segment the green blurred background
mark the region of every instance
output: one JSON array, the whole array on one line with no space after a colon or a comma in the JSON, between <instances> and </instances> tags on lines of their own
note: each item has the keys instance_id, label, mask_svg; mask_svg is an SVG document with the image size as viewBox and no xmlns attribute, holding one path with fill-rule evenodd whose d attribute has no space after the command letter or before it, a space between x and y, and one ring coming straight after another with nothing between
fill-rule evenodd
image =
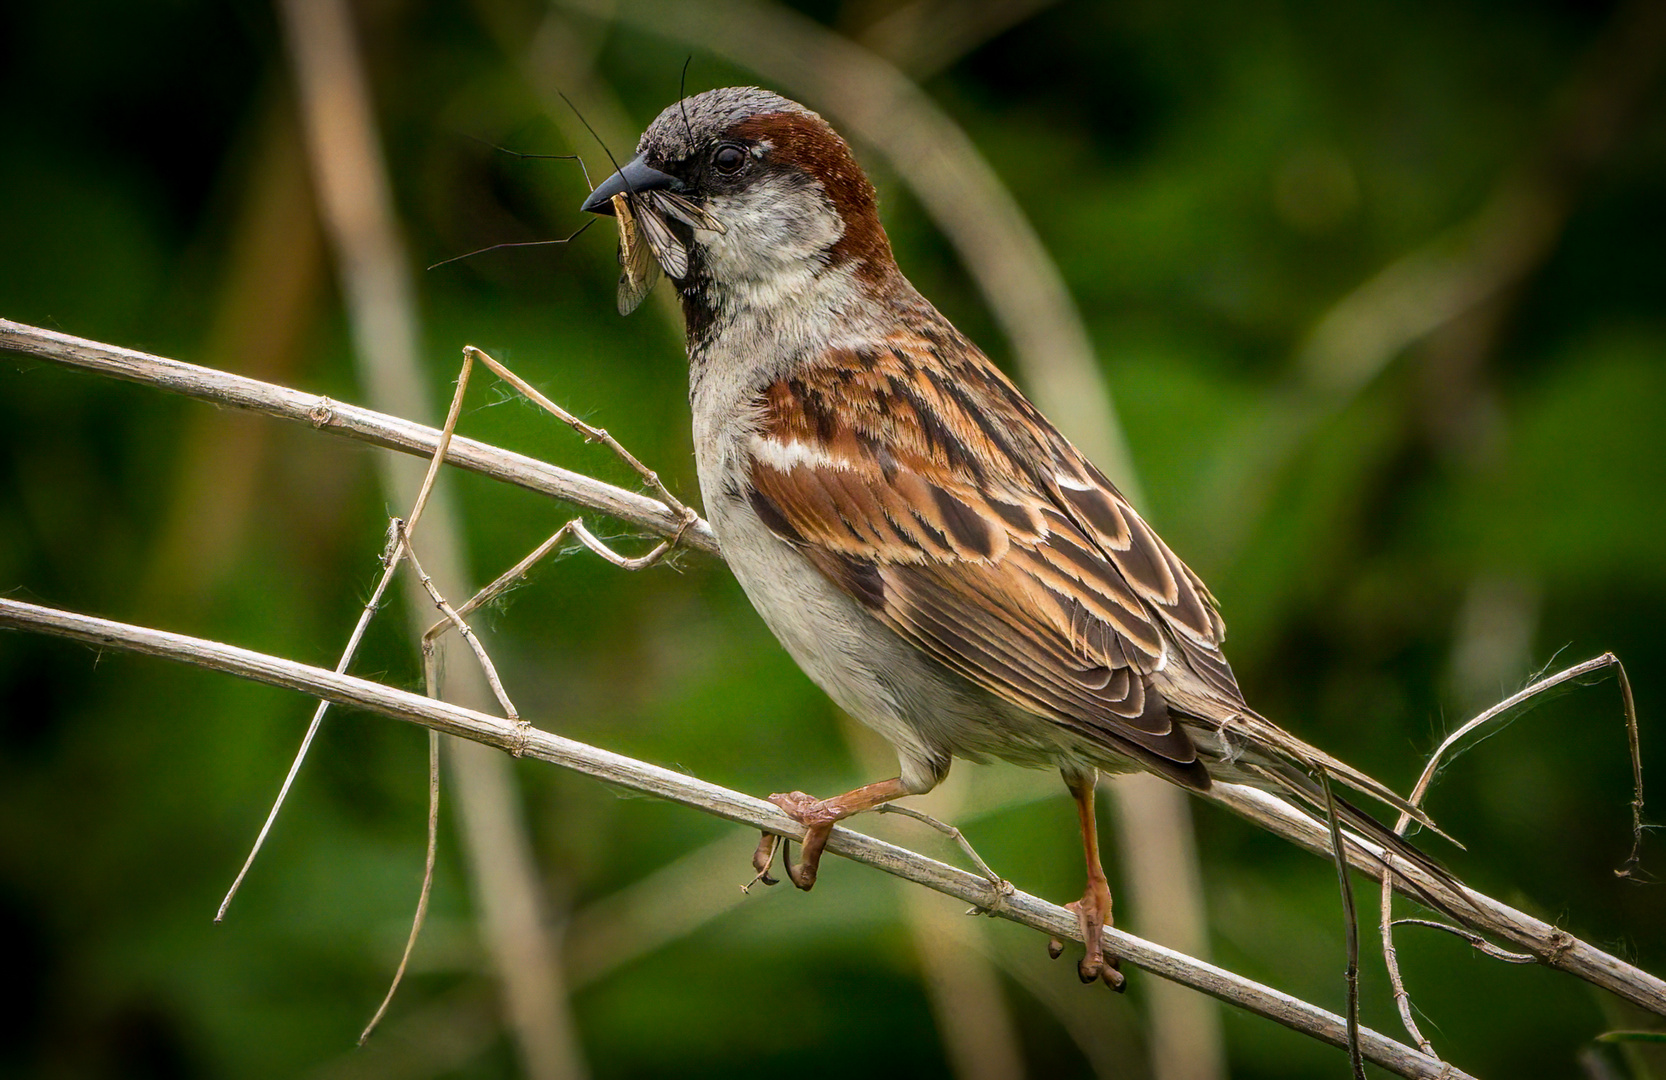
<instances>
[{"instance_id":1,"label":"green blurred background","mask_svg":"<svg viewBox=\"0 0 1666 1080\"><path fill-rule=\"evenodd\" d=\"M1221 597L1239 679L1258 710L1404 791L1441 735L1544 669L1614 650L1634 679L1647 777L1666 778L1666 303L1666 125L1660 5L1456 0L1386 3L804 1L794 17L890 57L968 134L1033 223L1079 305L1142 480L1145 513ZM263 816L311 710L296 694L8 631L0 653L0 1075L503 1077L521 1074L449 800L431 922L385 1028L364 1052L351 1048L398 958L422 870L425 746L419 731L355 714L333 715L227 923L209 921ZM264 3L53 1L0 7L0 316L363 402L335 261L315 207L280 16ZM489 244L567 235L586 187L574 165L494 152L582 153L598 180L608 166L547 93L566 88L619 153L675 94L686 56L688 89L762 81L745 63L784 7L680 6L724 35L726 59L687 42L679 21L624 0L617 19L517 0L365 1L356 17L420 315L424 394L444 400L466 341L480 346L630 447L694 500L680 329L653 300L628 320L614 314L614 240L599 227L571 245L494 252L423 273L419 267ZM513 766L549 921L563 931L577 1055L593 1076L977 1075L944 1012L956 999L917 929L955 906L833 859L815 892L739 891L750 841L731 826L530 761ZM0 360L0 592L185 632L330 666L373 582L390 501L364 445L5 354ZM511 693L539 726L751 792L844 790L885 768L776 645L719 562L686 552L669 566L627 575L582 554L549 565L483 620ZM1447 770L1430 806L1468 851L1430 847L1475 885L1658 972L1666 969L1666 893L1614 874L1630 850L1630 771L1614 682L1548 704ZM1666 1076L1592 1038L1650 1022L1573 978L1481 958L1457 940L1410 928L1399 936L1408 983L1437 1049L1478 1076ZM1322 862L1201 804L1195 815L1214 960L1330 1008L1341 1008L1342 931L1333 871ZM1148 977L1135 973L1126 998L1086 989L1023 928L964 919L974 944L975 1021L1033 1076L1148 1076ZM1062 902L1081 888L1072 809L1055 777L961 765L956 817L986 859L1021 887ZM859 141L905 273L1002 364L1014 355L971 277L908 187ZM569 517L572 510L473 476L453 476L473 576L488 580ZM480 377L461 430L631 487L626 469ZM1265 1021L1228 1012L1223 1030L1233 1076L1344 1076L1341 1055ZM355 671L415 689L421 677L397 602L374 628ZM1400 1034L1368 926L1364 1019ZM953 859L934 833L863 820L858 825ZM590 514L592 525L634 551L646 541Z\"/></svg>"}]
</instances>

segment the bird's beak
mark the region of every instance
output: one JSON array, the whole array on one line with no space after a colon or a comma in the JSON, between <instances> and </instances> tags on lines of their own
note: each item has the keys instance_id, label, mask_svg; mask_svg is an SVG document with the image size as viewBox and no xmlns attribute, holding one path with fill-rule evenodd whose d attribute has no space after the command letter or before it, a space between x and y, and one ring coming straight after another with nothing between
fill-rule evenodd
<instances>
[{"instance_id":1,"label":"bird's beak","mask_svg":"<svg viewBox=\"0 0 1666 1080\"><path fill-rule=\"evenodd\" d=\"M611 216L614 212L611 200L616 195L656 190L672 190L683 185L675 177L652 168L645 163L643 155L638 155L622 167L594 190L581 206L581 211Z\"/></svg>"}]
</instances>

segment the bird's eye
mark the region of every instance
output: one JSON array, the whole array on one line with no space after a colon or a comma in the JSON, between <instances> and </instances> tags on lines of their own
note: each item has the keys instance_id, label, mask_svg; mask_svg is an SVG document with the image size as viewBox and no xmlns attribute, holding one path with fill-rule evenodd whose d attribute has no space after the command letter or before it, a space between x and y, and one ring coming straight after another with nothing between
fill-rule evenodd
<instances>
[{"instance_id":1,"label":"bird's eye","mask_svg":"<svg viewBox=\"0 0 1666 1080\"><path fill-rule=\"evenodd\" d=\"M718 148L713 156L712 161L715 168L719 173L731 175L739 171L746 161L747 155L741 147L733 144L724 144Z\"/></svg>"}]
</instances>

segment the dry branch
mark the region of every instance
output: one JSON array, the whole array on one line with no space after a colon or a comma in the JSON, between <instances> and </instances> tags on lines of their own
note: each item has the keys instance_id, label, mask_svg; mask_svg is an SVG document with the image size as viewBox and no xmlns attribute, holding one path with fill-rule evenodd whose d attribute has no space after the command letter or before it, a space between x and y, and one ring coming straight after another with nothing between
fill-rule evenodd
<instances>
[{"instance_id":1,"label":"dry branch","mask_svg":"<svg viewBox=\"0 0 1666 1080\"><path fill-rule=\"evenodd\" d=\"M52 332L0 319L0 347L221 403L309 423L326 430L416 454L432 455L441 435L435 429L259 381ZM1470 889L1461 899L1415 869L1396 866L1397 875L1414 879L1417 887L1468 911L1472 928L1508 942L1546 964L1572 974L1659 1015L1666 1015L1666 982L1568 933ZM609 514L668 539L685 527L684 542L716 554L716 541L703 521L690 526L662 503L560 468L478 442L456 438L446 458L453 464ZM1221 783L1208 797L1246 818L1318 854L1330 854L1326 827L1281 800L1253 789ZM1348 846L1351 864L1380 881L1383 864L1355 837ZM723 816L758 826L764 812L779 830L784 820L768 804L746 799L749 817L714 809ZM442 715L418 714L440 723L455 719L451 712ZM848 855L843 841L832 850ZM1131 952L1121 954L1138 964L1142 962ZM967 883L983 879L964 874Z\"/></svg>"},{"instance_id":2,"label":"dry branch","mask_svg":"<svg viewBox=\"0 0 1666 1080\"><path fill-rule=\"evenodd\" d=\"M212 641L0 598L0 626L31 630L79 641L101 650L110 649L161 657L296 691L564 767L611 784L689 806L718 817L792 839L802 839L803 829L770 803L681 773L600 749L532 727L370 681ZM826 847L829 851L946 894L1049 935L1080 940L1077 918L1065 909L1018 890L1002 891L985 878L843 827L836 827ZM1347 1024L1341 1017L1258 983L1107 926L1105 933L1107 951L1127 962L1340 1048L1347 1044ZM1360 1029L1365 1058L1405 1077L1460 1080L1466 1075L1370 1029Z\"/></svg>"},{"instance_id":3,"label":"dry branch","mask_svg":"<svg viewBox=\"0 0 1666 1080\"><path fill-rule=\"evenodd\" d=\"M229 373L0 319L0 347L124 380L144 384L202 400L311 424L315 428L425 458L432 456L441 438L438 429L379 412ZM454 438L446 458L449 464L597 511L669 539L685 524L680 516L659 501L520 454L459 436ZM709 527L702 521L687 527L682 544L716 555L719 547Z\"/></svg>"}]
</instances>

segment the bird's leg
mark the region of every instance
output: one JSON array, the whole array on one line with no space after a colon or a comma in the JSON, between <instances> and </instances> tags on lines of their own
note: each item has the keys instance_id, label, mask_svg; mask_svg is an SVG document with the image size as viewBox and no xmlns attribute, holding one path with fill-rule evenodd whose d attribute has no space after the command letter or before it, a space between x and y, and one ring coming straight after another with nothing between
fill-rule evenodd
<instances>
[{"instance_id":1,"label":"bird's leg","mask_svg":"<svg viewBox=\"0 0 1666 1080\"><path fill-rule=\"evenodd\" d=\"M1105 960L1102 943L1104 927L1112 925L1112 897L1100 857L1094 807L1096 771L1090 770L1085 773L1066 773L1064 777L1077 805L1087 868L1087 885L1082 899L1065 906L1077 916L1086 952L1078 967L1079 978L1086 984L1100 979L1110 988L1120 992L1125 984L1118 960ZM1055 959L1063 947L1054 942L1048 948Z\"/></svg>"},{"instance_id":2,"label":"bird's leg","mask_svg":"<svg viewBox=\"0 0 1666 1080\"><path fill-rule=\"evenodd\" d=\"M802 792L774 793L768 799L793 819L806 827L801 858L797 865L786 862L787 875L798 888L808 891L815 883L822 853L834 824L845 818L870 809L880 804L918 791L905 786L900 777L870 784L828 799L815 799ZM754 867L759 873L758 880L768 881L767 873L775 846L773 835L765 834L754 856Z\"/></svg>"}]
</instances>

